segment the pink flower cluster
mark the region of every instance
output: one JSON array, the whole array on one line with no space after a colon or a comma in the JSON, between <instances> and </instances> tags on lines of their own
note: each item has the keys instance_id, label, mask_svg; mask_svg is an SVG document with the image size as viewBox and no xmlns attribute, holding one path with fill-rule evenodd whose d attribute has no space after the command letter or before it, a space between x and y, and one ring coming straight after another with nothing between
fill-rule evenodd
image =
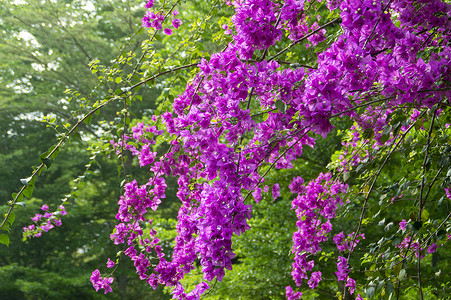
<instances>
[{"instance_id":1,"label":"pink flower cluster","mask_svg":"<svg viewBox=\"0 0 451 300\"><path fill-rule=\"evenodd\" d=\"M304 146L314 147L315 140L311 132L326 136L333 128L330 119L334 116L346 116L357 122L360 129L375 128L376 141L386 125L390 111L405 104L429 108L451 94L446 85L451 79L451 52L449 47L442 47L427 57L422 54L423 48L437 45L438 41L423 30L432 28L440 32L444 41L449 41L451 21L443 16L449 13L451 6L434 0L429 8L441 9L443 14L436 15L406 0L391 1L389 11L381 0L348 0L327 2L330 9L340 8L343 32L330 47L318 55L317 69L285 68L275 61L256 56L255 51L265 51L283 39L283 29L295 43L320 26L316 23L306 24L303 1L289 0L279 4L269 0L241 0L233 2L236 14L232 18L235 29L233 40L223 52L212 54L209 60L201 59L199 72L174 101L172 111L153 117L149 125L139 124L133 129L133 135L118 143L138 157L139 164L150 169L149 181L141 186L135 181L126 184L124 194L119 201L118 224L111 237L116 244L127 243L125 254L133 261L139 276L153 287L162 284L174 287L174 296L178 298L198 297L208 286L201 284L196 291L185 293L180 283L185 274L194 269L195 260L199 259L205 280L222 279L226 269L232 269L232 235L239 235L250 228L247 222L251 216L252 206L244 203L251 194L258 203L262 191L266 192L264 167L291 169L295 160L302 156ZM302 177L294 178L289 187L295 197L291 205L296 211L298 229L293 236L293 278L298 287L305 278L311 288L317 287L323 276L318 270L308 275L315 265L308 255L315 255L321 250L320 243L328 240L337 208L343 204L339 194L347 192L347 185L333 180L330 173L322 174L304 187ZM143 236L143 226L149 226L143 214L156 209L165 195L165 176L176 177L178 185L177 195L181 202L173 255L166 260L153 230L148 238ZM344 280L352 293L355 289L355 281L348 277L350 271L347 259L340 256L336 274L339 280ZM159 158L152 151L155 137L165 131L171 143L168 152ZM143 26L162 30L165 13L148 11L143 19ZM333 238L341 251L352 251L363 234L353 243L341 233ZM315 45L325 39L325 29L307 38L310 44ZM380 96L385 98L382 106L364 104ZM280 197L280 186L276 183L271 190L274 198ZM295 299L301 296L287 286L287 297ZM394 25L396 15L401 16L401 28ZM176 29L180 22L173 19L173 25ZM151 0L145 7L149 9L154 5ZM154 251L158 254L151 259L149 254ZM354 110L357 106L362 107L361 113ZM377 146L385 145L379 138ZM413 18L414 14L420 14L422 18ZM355 164L363 157L355 157ZM138 253L137 246L145 250Z\"/></svg>"},{"instance_id":2,"label":"pink flower cluster","mask_svg":"<svg viewBox=\"0 0 451 300\"><path fill-rule=\"evenodd\" d=\"M354 232L348 235L347 239L346 240L343 231L340 233L335 235L333 239L336 245L339 252L346 251L346 250L352 252L360 241L359 237L360 238L365 239L365 235L363 234L359 234L358 237L354 237Z\"/></svg>"},{"instance_id":3,"label":"pink flower cluster","mask_svg":"<svg viewBox=\"0 0 451 300\"><path fill-rule=\"evenodd\" d=\"M277 19L275 10L276 8L275 4L269 0L247 0L235 3L236 9L236 13L232 18L237 33L234 37L235 43L238 47L238 51L243 58L250 59L256 49L261 50L265 50L270 46L274 45L276 41L281 39L282 35L282 31L276 28L275 25Z\"/></svg>"},{"instance_id":4,"label":"pink flower cluster","mask_svg":"<svg viewBox=\"0 0 451 300\"><path fill-rule=\"evenodd\" d=\"M415 256L418 257L418 251L419 243L414 241L408 234L401 243L395 246L401 250L401 252L400 256L405 257L407 253L402 251L404 249L415 251ZM435 252L437 250L438 246L437 244L433 243L426 249L427 254L431 254ZM420 259L422 259L426 256L425 255L421 255ZM425 248L421 247L420 252Z\"/></svg>"},{"instance_id":5,"label":"pink flower cluster","mask_svg":"<svg viewBox=\"0 0 451 300\"><path fill-rule=\"evenodd\" d=\"M287 300L296 300L301 298L302 296L302 292L294 292L291 287L292 286L287 286L286 289L286 294Z\"/></svg>"},{"instance_id":6,"label":"pink flower cluster","mask_svg":"<svg viewBox=\"0 0 451 300\"><path fill-rule=\"evenodd\" d=\"M32 224L23 228L23 236L26 238L41 237L43 232L47 232L52 229L56 226L58 227L62 225L62 222L58 215L65 216L67 213L63 205L59 206L57 211L53 212L48 212L49 208L47 204L41 205L41 210L45 212L44 214L36 213L34 217L31 217L31 220L36 224ZM42 223L38 226L36 226L38 222Z\"/></svg>"},{"instance_id":7,"label":"pink flower cluster","mask_svg":"<svg viewBox=\"0 0 451 300\"><path fill-rule=\"evenodd\" d=\"M295 209L298 220L296 224L298 229L293 235L293 248L294 258L292 276L297 285L300 286L303 279L308 279L307 272L312 270L314 264L313 260L307 260L309 253L314 255L321 251L320 243L328 240L328 234L332 229L331 219L335 218L335 213L339 205L344 204L338 194L347 193L347 185L333 180L330 173L321 174L316 179L310 182L305 187L301 185L303 181L300 177L294 178L290 185L291 193L298 193L298 195L292 202L292 209ZM315 275L316 280L308 284L312 287L317 285L322 277Z\"/></svg>"},{"instance_id":8,"label":"pink flower cluster","mask_svg":"<svg viewBox=\"0 0 451 300\"><path fill-rule=\"evenodd\" d=\"M112 292L112 289L110 285L114 282L114 278L110 277L102 278L100 272L97 268L96 270L92 272L90 279L92 283L95 290L97 291L100 289L104 289L104 293L107 294L108 292Z\"/></svg>"},{"instance_id":9,"label":"pink flower cluster","mask_svg":"<svg viewBox=\"0 0 451 300\"><path fill-rule=\"evenodd\" d=\"M161 10L156 12L152 10L150 10L153 6L155 0L149 0L145 6L147 10L145 15L142 19L142 27L153 28L156 30L160 30L163 29L163 23L165 19L165 11ZM172 26L177 30L182 24L182 20L175 18L173 18L172 22ZM163 32L168 35L172 35L174 31L170 28L164 28ZM177 9L172 13L173 17L174 17L178 14Z\"/></svg>"}]
</instances>

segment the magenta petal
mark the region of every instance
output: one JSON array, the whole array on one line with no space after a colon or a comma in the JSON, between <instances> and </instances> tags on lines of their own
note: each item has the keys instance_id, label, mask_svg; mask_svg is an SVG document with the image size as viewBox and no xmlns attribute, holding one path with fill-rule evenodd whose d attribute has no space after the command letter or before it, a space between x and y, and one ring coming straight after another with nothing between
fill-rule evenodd
<instances>
[{"instance_id":1,"label":"magenta petal","mask_svg":"<svg viewBox=\"0 0 451 300\"><path fill-rule=\"evenodd\" d=\"M172 19L172 24L177 30L181 24L182 25L183 22L179 19L175 19L173 21Z\"/></svg>"}]
</instances>

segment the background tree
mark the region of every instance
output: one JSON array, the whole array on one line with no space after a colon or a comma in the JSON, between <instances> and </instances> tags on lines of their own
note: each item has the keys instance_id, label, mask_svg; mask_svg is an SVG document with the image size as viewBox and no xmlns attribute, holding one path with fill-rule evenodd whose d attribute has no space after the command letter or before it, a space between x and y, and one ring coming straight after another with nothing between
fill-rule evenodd
<instances>
[{"instance_id":1,"label":"background tree","mask_svg":"<svg viewBox=\"0 0 451 300\"><path fill-rule=\"evenodd\" d=\"M1 138L0 194L2 201L1 212L5 212L12 193L22 187L19 178L27 178L32 170L31 166L38 164L40 155L53 145L65 130L64 125L76 118L92 100L87 96L92 90L96 96L108 94L107 85L98 86L98 77L93 75L88 64L96 58L101 63L109 65L118 55L127 37L137 31L144 6L140 1L98 1L94 2L76 1L28 1L24 3L17 2L3 3L1 13L0 55L2 59L0 70L0 80L2 88L0 92ZM112 129L117 116L118 106L111 105L97 117L99 122L95 124L85 124L78 130L84 139L74 137L73 141L37 182L31 199L22 201L17 209L15 224L10 234L11 240L17 241L1 249L0 270L2 277L0 295L1 299L56 299L103 298L96 294L88 280L92 268L119 250L103 247L114 225L114 206L119 196L121 179L116 174L119 161L109 160L101 154L106 152L92 144L94 140L108 142L108 137L116 134ZM55 209L64 200L70 215L64 218L62 227L57 231L49 232L46 239L33 239L22 242L23 227L32 223L30 219L44 203ZM144 296L148 289L135 288L127 268L120 267L120 293L110 297L125 299ZM147 99L146 110L154 107L151 100L156 98L159 92L155 88L140 92ZM130 47L139 49L144 36L138 36ZM145 109L137 109L140 117L145 113ZM108 87L113 89L116 82L109 82ZM84 151L92 145L92 151ZM156 297L163 297L160 292Z\"/></svg>"}]
</instances>

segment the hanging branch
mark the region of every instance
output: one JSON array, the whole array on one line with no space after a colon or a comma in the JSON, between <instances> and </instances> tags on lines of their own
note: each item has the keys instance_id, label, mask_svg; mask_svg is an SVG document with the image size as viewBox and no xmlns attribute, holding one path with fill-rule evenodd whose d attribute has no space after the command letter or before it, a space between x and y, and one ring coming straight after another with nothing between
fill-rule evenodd
<instances>
[{"instance_id":1,"label":"hanging branch","mask_svg":"<svg viewBox=\"0 0 451 300\"><path fill-rule=\"evenodd\" d=\"M427 144L422 169L422 174L421 187L419 199L419 210L417 218L417 221L420 222L423 208L423 193L425 182L426 170L426 166L428 158L429 151L431 143L431 137L433 129L434 122L436 117L436 109L432 110L433 115L429 130ZM420 299L423 300L423 295L421 275L421 247L418 247L417 251L418 257L417 267L418 281L420 295ZM418 240L421 242L421 235Z\"/></svg>"},{"instance_id":2,"label":"hanging branch","mask_svg":"<svg viewBox=\"0 0 451 300\"><path fill-rule=\"evenodd\" d=\"M65 134L50 152L49 154L42 158L43 162L36 169L27 180L30 182L34 182L35 178L41 173L43 169L46 164L45 162L49 160L58 152L61 147L66 141L80 126L84 121L91 117L101 109L108 104L120 98L127 93L132 90L146 83L159 77L175 71L181 70L197 66L198 63L194 63L192 64L186 65L175 68L159 73L139 82L128 88L124 88L122 92L103 102L80 118L76 124L72 126L70 130ZM3 230L6 223L15 205L19 198L23 197L23 193L28 186L28 184L25 184L16 195L14 199L9 203L9 208L0 226L0 230Z\"/></svg>"}]
</instances>

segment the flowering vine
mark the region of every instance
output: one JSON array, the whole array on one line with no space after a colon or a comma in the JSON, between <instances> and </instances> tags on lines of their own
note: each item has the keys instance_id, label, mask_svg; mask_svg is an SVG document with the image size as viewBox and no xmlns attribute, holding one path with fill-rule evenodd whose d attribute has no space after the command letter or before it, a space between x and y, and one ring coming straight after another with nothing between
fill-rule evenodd
<instances>
[{"instance_id":1,"label":"flowering vine","mask_svg":"<svg viewBox=\"0 0 451 300\"><path fill-rule=\"evenodd\" d=\"M222 280L226 269L232 269L231 259L235 256L232 247L232 237L249 229L247 222L251 216L251 204L246 204L249 193L260 202L266 172L262 166L279 169L292 168L294 160L302 156L304 146L315 147L315 138L308 132L313 132L325 137L333 128L331 118L346 116L356 121L353 145L360 140L358 130L372 129L376 143L373 149L393 143L396 138L392 131L386 138L384 131L389 117L399 106L407 104L430 108L450 95L445 82L449 82L450 47L441 47L427 59L417 55L426 47L437 47L437 41L424 32L433 29L441 33L443 45L450 39L449 28L450 22L445 16L432 13L424 7L418 9L408 1L346 1L328 2L330 10L339 8L343 33L326 50L318 55L317 69L285 68L273 57L265 58L267 51L282 39L284 30L295 44L307 38L309 48L325 40L326 29L307 21L304 1L287 1L282 4L266 0L234 1L235 14L231 19L233 40L224 51L212 55L209 60L201 59L199 72L174 101L173 110L164 113L147 126L140 124L133 129L133 138L140 146L130 143L123 144L138 157L139 166L150 168L151 176L148 183L139 187L135 181L126 184L117 218L120 222L111 237L116 244L126 243L128 248L124 253L133 261L140 277L154 288L159 284L175 286L174 297L187 298L179 281L193 269L195 260L199 258L205 280ZM328 240L337 209L344 204L339 194L347 194L347 185L338 181L327 172L305 186L301 177L295 178L290 186L291 193L298 194L291 206L296 210L298 231L293 236L294 259L292 276L298 287L305 278L312 289L323 279L320 271L313 271L315 261L308 257L321 251L320 244ZM178 182L178 196L181 202L174 251L170 261L165 258L154 232L148 237L144 237L142 226L149 221L144 218L149 209L156 210L165 195L165 176L175 176ZM350 276L349 257L338 256L336 277L344 282L352 295L357 283ZM354 232L345 241L343 233L335 235L333 239L339 251L352 252L364 234ZM169 133L171 148L159 158L150 150L155 138L164 132ZM143 19L143 26L161 30L164 12L149 12ZM382 97L381 104L370 105L358 115L355 108L370 102L373 97ZM372 155L369 151L362 155L352 154L352 166ZM264 119L253 118L256 108L267 113ZM434 5L446 12L450 10L448 5L435 0ZM279 184L272 187L273 198L280 197ZM287 288L287 297L294 299L301 295ZM421 11L422 20L405 17ZM341 171L349 172L349 161L344 160ZM402 24L396 26L392 20L396 14ZM173 19L175 29L182 22ZM136 247L140 245L145 248L139 254ZM151 259L152 250L158 255ZM199 291L207 289L206 283ZM263 53L258 59L257 51Z\"/></svg>"},{"instance_id":2,"label":"flowering vine","mask_svg":"<svg viewBox=\"0 0 451 300\"><path fill-rule=\"evenodd\" d=\"M315 257L331 237L337 249L336 277L352 295L358 287L352 276L351 254L366 235L360 231L367 201L373 187L365 189L362 217L356 231L333 233L333 222L340 208L352 200L343 201L350 190L345 177L365 162L373 160L380 149L392 149L404 140L413 127L421 130L424 114L418 112L429 110L434 117L440 115L437 106L450 106L451 54L449 44L451 37L450 5L441 1L382 0L362 1L348 0L327 1L327 8L340 17L323 25L319 16L314 23L308 15L309 2L299 1L241 0L228 3L235 12L231 19L232 27L224 27L234 40L223 50L199 61L197 72L181 94L172 102L172 109L153 116L148 124L140 123L132 129L132 134L113 144L117 151L128 150L137 158L140 166L149 169L149 180L141 185L135 180L126 183L118 203L117 224L111 236L113 243L123 247L122 253L130 258L140 279L146 281L154 290L159 284L174 287L173 296L178 299L197 299L211 287L205 282L198 284L194 290L186 293L181 281L199 262L205 281L222 280L235 257L232 239L250 229L248 222L252 211L251 195L257 203L270 188L274 199L281 196L279 182L270 187L265 184L266 175L273 169L291 169L306 147L314 148L318 135L326 138L334 128L331 120L341 118L353 121L336 167L306 184L301 176L293 178L289 186L297 221L292 250L294 256L291 275L298 288L305 278L310 289L316 288L324 278L321 270L315 270ZM165 198L167 177L176 177L180 203L176 236L172 255L168 257L164 254L157 232L152 226L151 212L156 210ZM170 23L164 10L152 10L155 1L148 1L142 26L170 35L183 24L174 9ZM306 39L308 50L323 43L325 49L318 53L315 67L309 68L277 60L289 49L300 46ZM406 236L397 246L402 259L407 258L406 250L412 249L417 254L426 249L425 255L434 253L438 246L433 242L426 247L423 237ZM95 270L90 278L94 288L110 292L113 277L101 277L100 270ZM61 222L46 213L46 222L37 232L33 226L23 230L28 234L37 236ZM167 152L159 156L154 149L157 138L163 138L169 145ZM333 42L326 43L329 27L338 23L342 26ZM287 299L299 299L303 293L286 286ZM409 117L395 123L392 118L402 109ZM420 224L423 199L420 195L419 214L416 221ZM400 231L406 230L406 220L400 224ZM38 222L43 216L37 214L32 220ZM376 182L380 172L371 176ZM165 22L173 25L163 29ZM450 198L448 186L445 193Z\"/></svg>"}]
</instances>

